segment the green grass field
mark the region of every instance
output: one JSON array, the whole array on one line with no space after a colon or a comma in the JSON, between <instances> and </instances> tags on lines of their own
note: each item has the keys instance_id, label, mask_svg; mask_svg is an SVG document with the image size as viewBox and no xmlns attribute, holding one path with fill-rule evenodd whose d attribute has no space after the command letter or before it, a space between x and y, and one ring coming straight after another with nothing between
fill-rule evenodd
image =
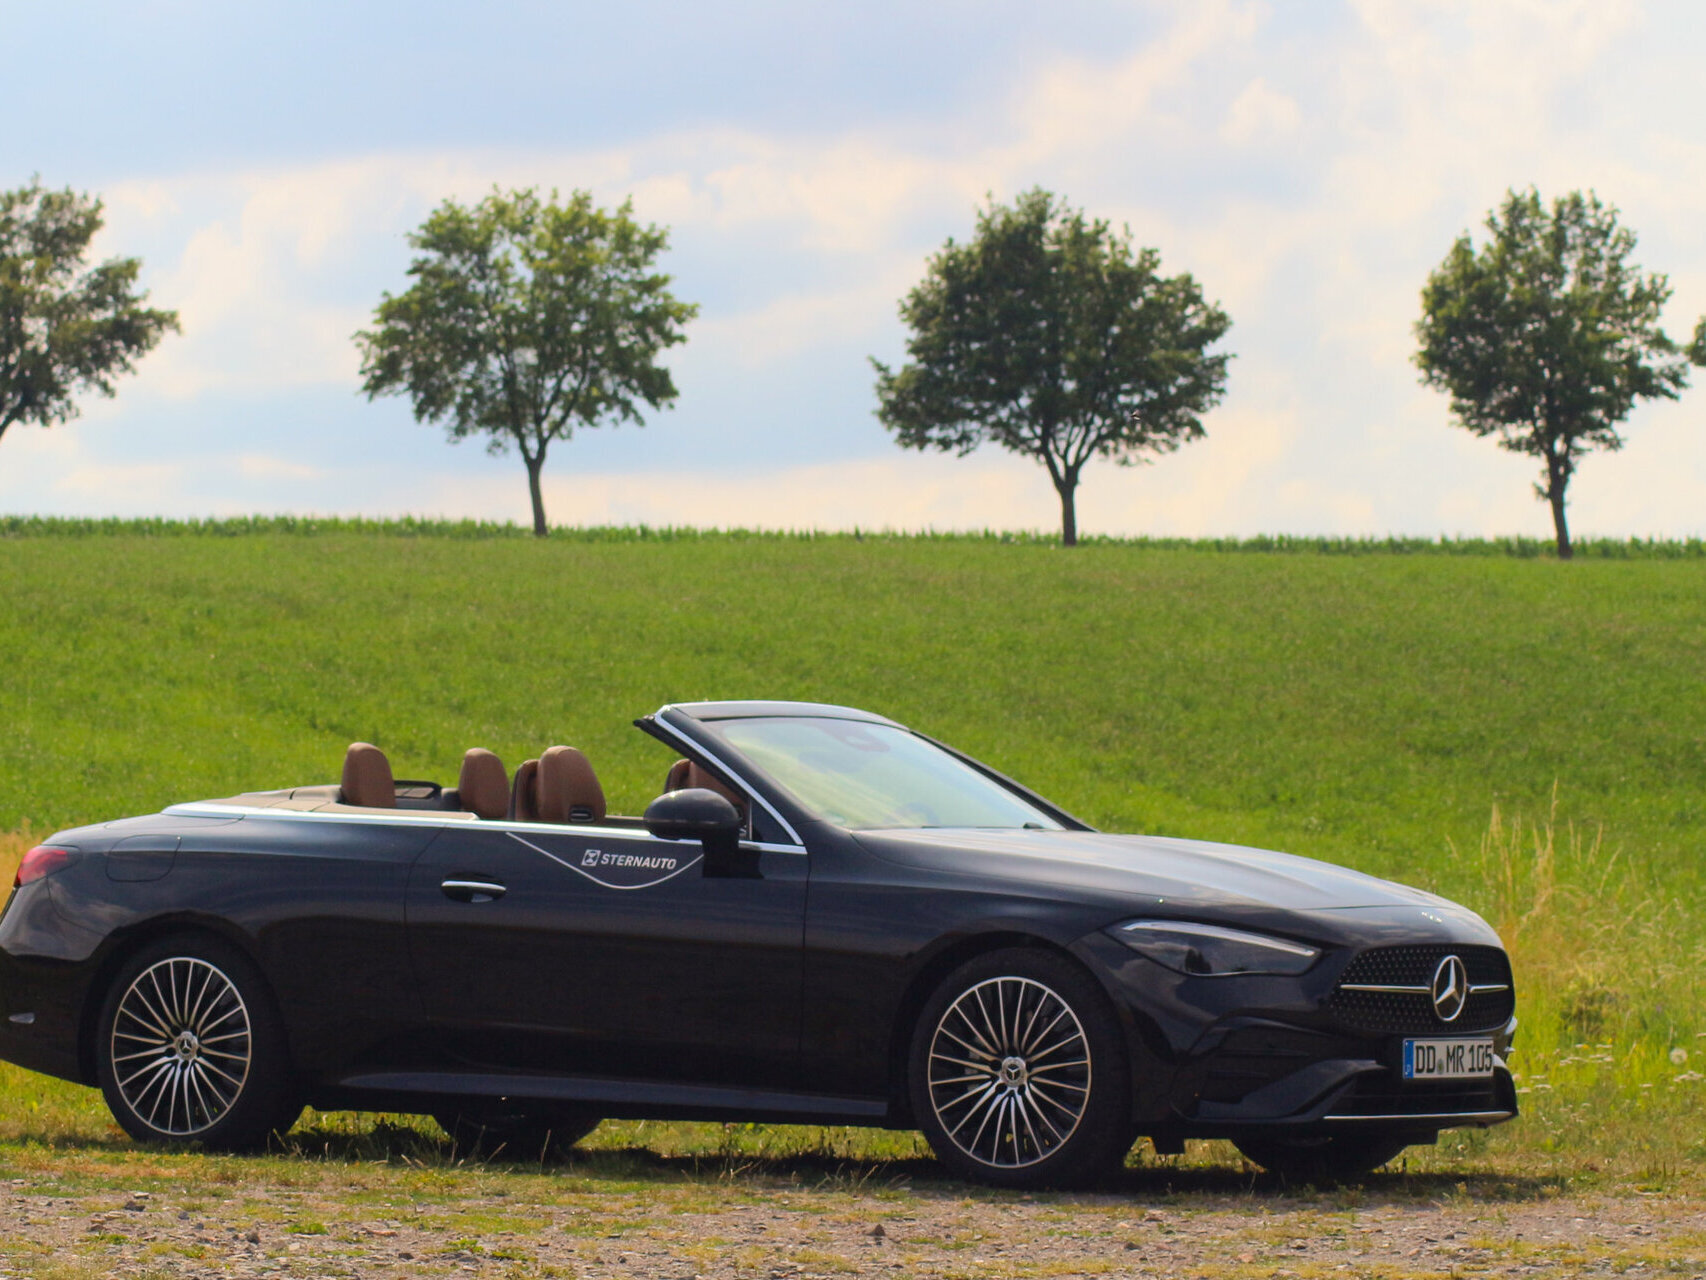
<instances>
[{"instance_id":1,"label":"green grass field","mask_svg":"<svg viewBox=\"0 0 1706 1280\"><path fill-rule=\"evenodd\" d=\"M1502 1152L1665 1170L1701 1163L1706 1129L1706 926L1699 907L1706 828L1706 561L1691 544L1611 544L1566 565L1514 546L1292 543L1274 550L1102 542L1067 551L1037 539L582 534L537 541L498 529L240 525L190 532L178 526L66 526L14 521L0 535L0 827L12 855L51 829L236 791L335 779L344 745L360 737L383 745L400 775L450 780L466 746L488 745L512 764L556 741L587 750L617 811L636 812L658 791L671 756L628 723L668 700L772 696L852 703L888 714L983 757L1099 826L1237 841L1321 857L1440 890L1483 911L1514 948L1521 994L1520 1062L1529 1116L1501 1132L1442 1146L1439 1160L1495 1159ZM93 1098L8 1074L0 1134L94 1133L101 1124Z\"/></svg>"}]
</instances>

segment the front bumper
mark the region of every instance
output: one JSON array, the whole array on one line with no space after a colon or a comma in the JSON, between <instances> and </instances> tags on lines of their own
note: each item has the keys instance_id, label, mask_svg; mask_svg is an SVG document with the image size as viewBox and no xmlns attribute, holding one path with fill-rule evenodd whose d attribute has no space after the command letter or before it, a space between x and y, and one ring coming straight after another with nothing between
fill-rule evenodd
<instances>
[{"instance_id":1,"label":"front bumper","mask_svg":"<svg viewBox=\"0 0 1706 1280\"><path fill-rule=\"evenodd\" d=\"M1508 1067L1516 1021L1507 984L1501 1008L1485 1000L1457 1026L1418 1020L1403 1004L1346 1002L1340 985L1349 971L1360 982L1370 950L1352 945L1304 975L1209 978L1177 975L1111 941L1087 946L1113 978L1109 988L1127 1017L1133 1068L1133 1113L1136 1132L1169 1137L1237 1137L1241 1135L1372 1130L1428 1141L1442 1129L1500 1124L1517 1116L1515 1086ZM1406 1081L1401 1066L1405 1038L1492 1039L1495 1063L1488 1077L1442 1081ZM1482 941L1435 940L1409 947L1407 939L1380 938L1387 953L1432 949L1481 952L1478 963L1486 963L1493 950Z\"/></svg>"},{"instance_id":2,"label":"front bumper","mask_svg":"<svg viewBox=\"0 0 1706 1280\"><path fill-rule=\"evenodd\" d=\"M1253 1131L1369 1129L1426 1136L1454 1127L1488 1127L1513 1119L1518 1112L1514 1082L1507 1066L1515 1018L1493 1033L1494 1065L1490 1077L1438 1081L1405 1081L1398 1065L1403 1037L1357 1042L1278 1024L1249 1021L1233 1028L1183 1072L1170 1123L1161 1126L1199 1137L1232 1136Z\"/></svg>"}]
</instances>

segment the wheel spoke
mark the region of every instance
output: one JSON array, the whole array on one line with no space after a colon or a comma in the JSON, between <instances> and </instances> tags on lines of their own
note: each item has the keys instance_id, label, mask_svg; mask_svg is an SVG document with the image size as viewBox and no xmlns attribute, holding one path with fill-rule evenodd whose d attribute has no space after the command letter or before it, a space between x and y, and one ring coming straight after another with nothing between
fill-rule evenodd
<instances>
[{"instance_id":1,"label":"wheel spoke","mask_svg":"<svg viewBox=\"0 0 1706 1280\"><path fill-rule=\"evenodd\" d=\"M205 1029L210 1029L232 1017L240 1015L244 1017L246 1023L246 1008L240 1003L234 1003L232 1007L216 1018L207 1023Z\"/></svg>"},{"instance_id":2,"label":"wheel spoke","mask_svg":"<svg viewBox=\"0 0 1706 1280\"><path fill-rule=\"evenodd\" d=\"M1030 1066L1030 1073L1033 1077L1042 1074L1088 1067L1088 1058L1080 1058L1064 1062L1053 1063L1042 1066Z\"/></svg>"},{"instance_id":3,"label":"wheel spoke","mask_svg":"<svg viewBox=\"0 0 1706 1280\"><path fill-rule=\"evenodd\" d=\"M129 1076L119 1081L121 1089L138 1080L151 1074L155 1074L169 1070L172 1064L170 1058L159 1057L150 1065L140 1068ZM145 1092L148 1086L144 1085L139 1092Z\"/></svg>"},{"instance_id":4,"label":"wheel spoke","mask_svg":"<svg viewBox=\"0 0 1706 1280\"><path fill-rule=\"evenodd\" d=\"M120 1007L120 1014L141 1026L152 1029L165 1041L169 1041L172 1035L167 1018L153 1006L139 984L133 986L126 1000Z\"/></svg>"},{"instance_id":5,"label":"wheel spoke","mask_svg":"<svg viewBox=\"0 0 1706 1280\"><path fill-rule=\"evenodd\" d=\"M1048 1150L1052 1150L1052 1145L1047 1147L1039 1140L1030 1118L1029 1109L1025 1101L1025 1094L1020 1090L1012 1095L1014 1111L1023 1122L1031 1144L1031 1150L1036 1153L1041 1154Z\"/></svg>"},{"instance_id":6,"label":"wheel spoke","mask_svg":"<svg viewBox=\"0 0 1706 1280\"><path fill-rule=\"evenodd\" d=\"M984 999L981 985L973 991L976 1006L981 1022L981 1028L971 1022L968 1012L962 1011L962 1017L975 1036L986 1046L993 1057L1002 1057L998 1033L994 1033Z\"/></svg>"},{"instance_id":7,"label":"wheel spoke","mask_svg":"<svg viewBox=\"0 0 1706 1280\"><path fill-rule=\"evenodd\" d=\"M1063 1138L1059 1130L1049 1119L1040 1105L1033 1100L1028 1089L1021 1097L1022 1103L1028 1114L1034 1113L1036 1119L1048 1128L1052 1139L1051 1148L1060 1144Z\"/></svg>"},{"instance_id":8,"label":"wheel spoke","mask_svg":"<svg viewBox=\"0 0 1706 1280\"><path fill-rule=\"evenodd\" d=\"M986 1063L980 1063L940 1053L931 1053L932 1061L942 1061L975 1070L983 1071L987 1075L993 1076L996 1072Z\"/></svg>"},{"instance_id":9,"label":"wheel spoke","mask_svg":"<svg viewBox=\"0 0 1706 1280\"><path fill-rule=\"evenodd\" d=\"M937 1109L939 1113L953 1108L982 1095L991 1093L994 1087L993 1082L968 1089L955 1098L937 1105Z\"/></svg>"},{"instance_id":10,"label":"wheel spoke","mask_svg":"<svg viewBox=\"0 0 1706 1280\"><path fill-rule=\"evenodd\" d=\"M1034 1046L1044 1040L1062 1020L1070 1014L1069 1010L1063 1005L1060 1010L1043 1028L1028 1039L1021 1051L1028 1057L1033 1055Z\"/></svg>"},{"instance_id":11,"label":"wheel spoke","mask_svg":"<svg viewBox=\"0 0 1706 1280\"><path fill-rule=\"evenodd\" d=\"M1035 1061L1047 1058L1072 1045L1082 1043L1082 1035L1074 1029L1072 1033L1045 1049L1026 1055L1029 1061Z\"/></svg>"},{"instance_id":12,"label":"wheel spoke","mask_svg":"<svg viewBox=\"0 0 1706 1280\"><path fill-rule=\"evenodd\" d=\"M944 1025L938 1029L938 1034L947 1038L962 1046L968 1052L987 1059L996 1057L997 1055L973 1044L956 1035Z\"/></svg>"},{"instance_id":13,"label":"wheel spoke","mask_svg":"<svg viewBox=\"0 0 1706 1280\"><path fill-rule=\"evenodd\" d=\"M979 1116L983 1117L973 1138L973 1146L987 1124L990 1111L993 1106L994 1089L983 1090L984 1097L973 1105L950 1131L950 1135L957 1141L958 1135L971 1120Z\"/></svg>"},{"instance_id":14,"label":"wheel spoke","mask_svg":"<svg viewBox=\"0 0 1706 1280\"><path fill-rule=\"evenodd\" d=\"M210 1013L213 1005L207 1001L214 984L214 972L210 967L205 974L199 991L186 1011L185 1024L193 1030L200 1027L204 1004ZM217 994L214 999L217 1003Z\"/></svg>"},{"instance_id":15,"label":"wheel spoke","mask_svg":"<svg viewBox=\"0 0 1706 1280\"><path fill-rule=\"evenodd\" d=\"M149 978L157 999L163 1023L169 1029L179 1022L172 997L169 993L170 983L170 974L167 975L167 989L162 989L158 967L149 971Z\"/></svg>"}]
</instances>

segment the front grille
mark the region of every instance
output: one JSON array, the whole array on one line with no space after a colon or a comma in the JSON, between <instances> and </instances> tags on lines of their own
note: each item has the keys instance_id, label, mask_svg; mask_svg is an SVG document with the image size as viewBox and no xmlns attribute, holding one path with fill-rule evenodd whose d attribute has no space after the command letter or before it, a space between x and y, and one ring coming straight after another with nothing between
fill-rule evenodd
<instances>
[{"instance_id":1,"label":"front grille","mask_svg":"<svg viewBox=\"0 0 1706 1280\"><path fill-rule=\"evenodd\" d=\"M1340 1024L1367 1032L1417 1034L1495 1030L1505 1024L1514 1011L1514 994L1508 956L1498 947L1434 944L1375 948L1356 956L1341 976L1329 1004ZM1463 959L1470 985L1503 986L1503 990L1471 993L1461 1014L1449 1024L1437 1018L1429 986L1441 961L1452 953ZM1414 992L1344 990L1347 984L1416 987Z\"/></svg>"}]
</instances>

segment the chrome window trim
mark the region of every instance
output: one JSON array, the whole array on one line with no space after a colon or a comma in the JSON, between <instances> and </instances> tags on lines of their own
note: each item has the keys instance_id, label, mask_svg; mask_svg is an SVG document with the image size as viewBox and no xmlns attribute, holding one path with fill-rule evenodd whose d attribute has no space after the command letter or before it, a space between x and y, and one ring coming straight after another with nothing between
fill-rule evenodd
<instances>
[{"instance_id":1,"label":"chrome window trim","mask_svg":"<svg viewBox=\"0 0 1706 1280\"><path fill-rule=\"evenodd\" d=\"M773 817L795 844L801 846L799 852L804 852L804 842L793 827L774 806L754 789L739 772L731 768L723 759L664 719L665 713L676 709L676 704L666 704L654 714L653 720L679 741L687 745L692 752L699 754L722 770Z\"/></svg>"},{"instance_id":2,"label":"chrome window trim","mask_svg":"<svg viewBox=\"0 0 1706 1280\"><path fill-rule=\"evenodd\" d=\"M529 832L641 841L679 848L687 842L656 837L645 830L589 824L550 824L504 820L484 820L473 814L459 811L422 811L400 810L395 814L344 813L228 805L204 802L186 802L166 807L164 814L178 816L214 816L320 822L391 825L486 830L497 832ZM806 850L799 845L744 840L740 842L741 849L805 856Z\"/></svg>"},{"instance_id":3,"label":"chrome window trim","mask_svg":"<svg viewBox=\"0 0 1706 1280\"><path fill-rule=\"evenodd\" d=\"M1513 1118L1516 1113L1507 1109L1493 1111L1414 1113L1400 1113L1377 1115L1328 1115L1322 1118L1327 1122L1398 1122L1415 1121L1432 1122L1439 1121L1472 1124L1488 1124L1501 1122Z\"/></svg>"},{"instance_id":4,"label":"chrome window trim","mask_svg":"<svg viewBox=\"0 0 1706 1280\"><path fill-rule=\"evenodd\" d=\"M1431 995L1432 991L1430 986L1345 983L1337 988L1343 991ZM1510 991L1509 984L1476 984L1469 987L1469 995Z\"/></svg>"}]
</instances>

